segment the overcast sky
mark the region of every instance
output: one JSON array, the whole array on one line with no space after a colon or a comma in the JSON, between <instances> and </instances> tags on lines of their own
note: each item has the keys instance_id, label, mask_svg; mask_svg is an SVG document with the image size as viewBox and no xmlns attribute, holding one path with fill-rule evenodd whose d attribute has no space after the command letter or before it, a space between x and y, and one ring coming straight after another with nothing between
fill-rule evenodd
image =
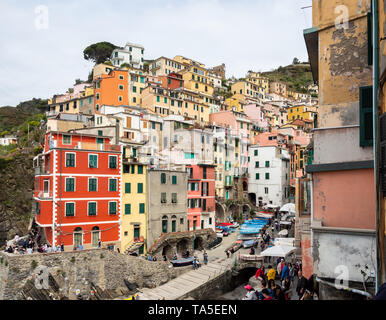
<instances>
[{"instance_id":1,"label":"overcast sky","mask_svg":"<svg viewBox=\"0 0 386 320\"><path fill-rule=\"evenodd\" d=\"M83 59L83 49L94 42L107 41L119 46L124 46L126 42L140 43L145 47L145 59L154 59L160 56L172 57L182 55L199 61L210 67L225 63L227 76L243 77L248 70L265 71L292 63L294 56L303 61L308 60L303 34L303 29L311 27L311 9L300 9L312 5L312 0L145 0L108 1L96 0L48 0L44 1L26 0L1 0L0 5L0 106L10 105L15 107L19 102L35 98L48 98L57 93L63 93L74 84L75 78L86 80L93 64ZM45 17L45 7L48 11L48 21Z\"/></svg>"}]
</instances>

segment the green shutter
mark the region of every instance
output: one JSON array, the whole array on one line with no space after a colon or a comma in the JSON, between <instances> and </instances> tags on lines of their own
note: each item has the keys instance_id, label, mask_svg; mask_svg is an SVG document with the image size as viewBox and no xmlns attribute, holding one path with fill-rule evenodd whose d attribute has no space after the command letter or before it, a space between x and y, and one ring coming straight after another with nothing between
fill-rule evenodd
<instances>
[{"instance_id":1,"label":"green shutter","mask_svg":"<svg viewBox=\"0 0 386 320\"><path fill-rule=\"evenodd\" d=\"M177 183L177 176L172 176L172 184L176 185Z\"/></svg>"},{"instance_id":2,"label":"green shutter","mask_svg":"<svg viewBox=\"0 0 386 320\"><path fill-rule=\"evenodd\" d=\"M140 203L139 206L139 213L141 214L145 213L145 204L144 203Z\"/></svg>"},{"instance_id":3,"label":"green shutter","mask_svg":"<svg viewBox=\"0 0 386 320\"><path fill-rule=\"evenodd\" d=\"M367 43L368 47L368 65L372 65L373 63L373 42L372 35L373 37L372 30L372 12L368 12L370 13L367 13L367 35L368 39Z\"/></svg>"},{"instance_id":4,"label":"green shutter","mask_svg":"<svg viewBox=\"0 0 386 320\"><path fill-rule=\"evenodd\" d=\"M66 203L65 206L65 215L68 216L74 216L74 203Z\"/></svg>"},{"instance_id":5,"label":"green shutter","mask_svg":"<svg viewBox=\"0 0 386 320\"><path fill-rule=\"evenodd\" d=\"M109 214L116 214L116 202L110 202L109 205Z\"/></svg>"},{"instance_id":6,"label":"green shutter","mask_svg":"<svg viewBox=\"0 0 386 320\"><path fill-rule=\"evenodd\" d=\"M95 215L97 214L96 209L96 202L89 202L88 205L88 214L91 215Z\"/></svg>"},{"instance_id":7,"label":"green shutter","mask_svg":"<svg viewBox=\"0 0 386 320\"><path fill-rule=\"evenodd\" d=\"M143 166L142 165L138 165L138 174L143 174Z\"/></svg>"},{"instance_id":8,"label":"green shutter","mask_svg":"<svg viewBox=\"0 0 386 320\"><path fill-rule=\"evenodd\" d=\"M259 180L259 173L256 173L256 180Z\"/></svg>"},{"instance_id":9,"label":"green shutter","mask_svg":"<svg viewBox=\"0 0 386 320\"><path fill-rule=\"evenodd\" d=\"M125 193L131 193L131 183L125 183Z\"/></svg>"},{"instance_id":10,"label":"green shutter","mask_svg":"<svg viewBox=\"0 0 386 320\"><path fill-rule=\"evenodd\" d=\"M89 181L89 191L97 191L97 180L94 178L90 178Z\"/></svg>"},{"instance_id":11,"label":"green shutter","mask_svg":"<svg viewBox=\"0 0 386 320\"><path fill-rule=\"evenodd\" d=\"M109 182L109 191L117 191L117 180L115 179L110 179Z\"/></svg>"},{"instance_id":12,"label":"green shutter","mask_svg":"<svg viewBox=\"0 0 386 320\"><path fill-rule=\"evenodd\" d=\"M139 193L143 193L143 183L138 183L137 188L137 192Z\"/></svg>"},{"instance_id":13,"label":"green shutter","mask_svg":"<svg viewBox=\"0 0 386 320\"><path fill-rule=\"evenodd\" d=\"M372 92L373 86L367 86L365 87L360 87L360 95L359 99L360 111L360 147L370 146L374 145L373 144L373 99Z\"/></svg>"},{"instance_id":14,"label":"green shutter","mask_svg":"<svg viewBox=\"0 0 386 320\"><path fill-rule=\"evenodd\" d=\"M131 204L125 204L125 214L131 214Z\"/></svg>"},{"instance_id":15,"label":"green shutter","mask_svg":"<svg viewBox=\"0 0 386 320\"><path fill-rule=\"evenodd\" d=\"M161 173L161 184L166 184L166 174L165 173Z\"/></svg>"},{"instance_id":16,"label":"green shutter","mask_svg":"<svg viewBox=\"0 0 386 320\"><path fill-rule=\"evenodd\" d=\"M269 180L269 173L266 173L265 175L265 179L268 180Z\"/></svg>"},{"instance_id":17,"label":"green shutter","mask_svg":"<svg viewBox=\"0 0 386 320\"><path fill-rule=\"evenodd\" d=\"M75 188L74 183L74 178L67 178L66 181L66 192L73 192Z\"/></svg>"}]
</instances>

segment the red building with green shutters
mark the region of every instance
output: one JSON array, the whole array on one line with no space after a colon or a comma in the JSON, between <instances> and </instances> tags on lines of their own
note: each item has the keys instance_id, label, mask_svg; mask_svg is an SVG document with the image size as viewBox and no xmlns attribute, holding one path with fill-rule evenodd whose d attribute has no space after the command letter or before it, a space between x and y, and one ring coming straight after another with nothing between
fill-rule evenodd
<instances>
[{"instance_id":1,"label":"red building with green shutters","mask_svg":"<svg viewBox=\"0 0 386 320\"><path fill-rule=\"evenodd\" d=\"M34 204L35 212L35 221L42 229L49 244L53 246L64 244L66 250L71 250L81 244L86 248L98 247L100 241L102 247L117 248L120 242L121 182L121 146L112 144L112 137L70 132L50 132L46 134L43 152L34 158L35 177Z\"/></svg>"},{"instance_id":2,"label":"red building with green shutters","mask_svg":"<svg viewBox=\"0 0 386 320\"><path fill-rule=\"evenodd\" d=\"M190 165L186 166L188 173L188 210L189 230L192 230L210 228L215 229L215 165L197 164L199 165Z\"/></svg>"}]
</instances>

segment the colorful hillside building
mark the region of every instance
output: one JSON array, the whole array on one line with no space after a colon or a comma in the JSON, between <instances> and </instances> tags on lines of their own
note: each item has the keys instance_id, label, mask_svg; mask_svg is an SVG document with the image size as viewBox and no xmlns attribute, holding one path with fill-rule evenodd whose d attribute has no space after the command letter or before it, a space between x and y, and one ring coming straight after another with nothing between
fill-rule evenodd
<instances>
[{"instance_id":1,"label":"colorful hillside building","mask_svg":"<svg viewBox=\"0 0 386 320\"><path fill-rule=\"evenodd\" d=\"M35 187L34 196L36 213L35 218L37 225L41 228L48 243L54 246L63 244L66 251L83 244L83 249L97 247L105 247L112 249L120 247L121 178L121 146L112 144L111 137L67 132L68 133L52 131L46 134L43 153L34 158L35 176Z\"/></svg>"}]
</instances>

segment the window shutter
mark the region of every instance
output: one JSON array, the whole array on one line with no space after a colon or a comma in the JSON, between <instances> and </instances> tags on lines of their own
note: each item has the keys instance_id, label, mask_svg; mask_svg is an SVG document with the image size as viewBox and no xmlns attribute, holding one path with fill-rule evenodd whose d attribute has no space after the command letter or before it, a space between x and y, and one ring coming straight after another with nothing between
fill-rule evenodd
<instances>
[{"instance_id":1,"label":"window shutter","mask_svg":"<svg viewBox=\"0 0 386 320\"><path fill-rule=\"evenodd\" d=\"M385 113L380 116L380 127L379 125L380 133L380 162L379 166L380 172L380 184L381 192L383 193L383 197L386 197L386 113Z\"/></svg>"},{"instance_id":2,"label":"window shutter","mask_svg":"<svg viewBox=\"0 0 386 320\"><path fill-rule=\"evenodd\" d=\"M360 111L360 147L370 146L374 145L373 144L373 107L372 86L368 86L366 87L360 87L360 99L359 103Z\"/></svg>"},{"instance_id":3,"label":"window shutter","mask_svg":"<svg viewBox=\"0 0 386 320\"><path fill-rule=\"evenodd\" d=\"M372 12L368 12L370 13L367 13L367 24L368 48L368 65L372 65L373 63L373 48L372 29Z\"/></svg>"}]
</instances>

